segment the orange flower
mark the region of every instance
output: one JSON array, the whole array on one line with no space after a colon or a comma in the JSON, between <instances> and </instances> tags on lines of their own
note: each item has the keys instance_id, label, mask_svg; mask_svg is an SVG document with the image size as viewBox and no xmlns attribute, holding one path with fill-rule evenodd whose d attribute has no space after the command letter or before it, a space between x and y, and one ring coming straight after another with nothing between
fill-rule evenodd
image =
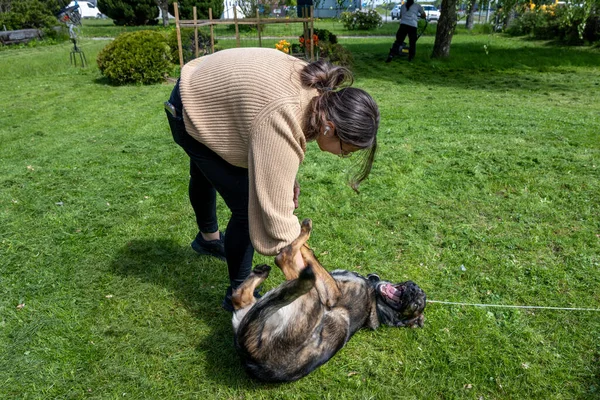
<instances>
[{"instance_id":1,"label":"orange flower","mask_svg":"<svg viewBox=\"0 0 600 400\"><path fill-rule=\"evenodd\" d=\"M305 36L300 36L299 38L300 46L302 47L307 46L307 47L311 45L311 41L309 38L308 40L303 37ZM312 42L316 47L318 45L319 39L317 35L313 33Z\"/></svg>"}]
</instances>

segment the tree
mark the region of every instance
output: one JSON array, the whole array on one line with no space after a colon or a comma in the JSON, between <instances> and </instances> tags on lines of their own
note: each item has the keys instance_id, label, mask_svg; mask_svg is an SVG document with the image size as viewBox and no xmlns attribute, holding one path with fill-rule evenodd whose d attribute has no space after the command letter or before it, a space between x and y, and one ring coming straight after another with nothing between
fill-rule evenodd
<instances>
[{"instance_id":1,"label":"tree","mask_svg":"<svg viewBox=\"0 0 600 400\"><path fill-rule=\"evenodd\" d=\"M158 9L154 0L98 0L98 9L104 14L111 18L116 25L132 25L136 26L143 25L151 25L156 23L156 19L158 16Z\"/></svg>"},{"instance_id":2,"label":"tree","mask_svg":"<svg viewBox=\"0 0 600 400\"><path fill-rule=\"evenodd\" d=\"M168 28L169 24L169 4L172 3L172 0L154 0L161 11L163 26Z\"/></svg>"},{"instance_id":3,"label":"tree","mask_svg":"<svg viewBox=\"0 0 600 400\"><path fill-rule=\"evenodd\" d=\"M471 31L473 29L474 23L474 17L476 8L477 0L468 0L467 5L467 13L466 26L467 30Z\"/></svg>"},{"instance_id":4,"label":"tree","mask_svg":"<svg viewBox=\"0 0 600 400\"><path fill-rule=\"evenodd\" d=\"M524 4L528 1L524 0L504 0L497 2L500 7L498 13L500 17L502 22L502 27L505 31L512 23L515 17L517 5L520 3Z\"/></svg>"},{"instance_id":5,"label":"tree","mask_svg":"<svg viewBox=\"0 0 600 400\"><path fill-rule=\"evenodd\" d=\"M11 30L34 28L40 29L43 28L50 28L59 23L53 13L55 6L50 2L39 0L26 0L12 1L2 0L0 4L2 8L2 13L0 13L0 28L5 28Z\"/></svg>"},{"instance_id":6,"label":"tree","mask_svg":"<svg viewBox=\"0 0 600 400\"><path fill-rule=\"evenodd\" d=\"M578 25L578 31L580 38L591 41L595 41L600 40L600 0L584 0L584 15L583 22Z\"/></svg>"},{"instance_id":7,"label":"tree","mask_svg":"<svg viewBox=\"0 0 600 400\"><path fill-rule=\"evenodd\" d=\"M336 0L337 5L338 17L340 17L341 13L342 8L343 9L346 2L346 0Z\"/></svg>"},{"instance_id":8,"label":"tree","mask_svg":"<svg viewBox=\"0 0 600 400\"><path fill-rule=\"evenodd\" d=\"M451 43L457 20L456 5L457 7L457 0L442 0L441 9L441 13L436 32L436 36L432 54L432 58L445 58L449 57Z\"/></svg>"},{"instance_id":9,"label":"tree","mask_svg":"<svg viewBox=\"0 0 600 400\"><path fill-rule=\"evenodd\" d=\"M212 9L212 14L213 18L218 18L223 12L224 5L222 0L178 0L179 15L180 19L185 19L189 20L193 19L193 7L196 6L197 10L197 17L200 19L208 19L209 15L209 8ZM169 7L170 12L174 15L174 9L171 3Z\"/></svg>"},{"instance_id":10,"label":"tree","mask_svg":"<svg viewBox=\"0 0 600 400\"><path fill-rule=\"evenodd\" d=\"M244 1L233 2L234 6L237 4L242 13L246 17L250 17L252 18L256 16L256 12L262 4L264 12L268 13L270 9L263 4L260 0L242 0Z\"/></svg>"}]
</instances>

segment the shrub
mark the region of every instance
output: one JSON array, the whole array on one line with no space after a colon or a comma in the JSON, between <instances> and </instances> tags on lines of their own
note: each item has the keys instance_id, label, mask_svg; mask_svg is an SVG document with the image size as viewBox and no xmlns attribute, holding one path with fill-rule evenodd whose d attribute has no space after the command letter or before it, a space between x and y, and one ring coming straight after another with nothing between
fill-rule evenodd
<instances>
[{"instance_id":1,"label":"shrub","mask_svg":"<svg viewBox=\"0 0 600 400\"><path fill-rule=\"evenodd\" d=\"M351 52L341 45L337 43L334 44L329 42L322 42L319 46L319 57L324 58L335 64L344 66L351 67L354 61L353 57Z\"/></svg>"},{"instance_id":2,"label":"shrub","mask_svg":"<svg viewBox=\"0 0 600 400\"><path fill-rule=\"evenodd\" d=\"M583 28L582 34L584 39L592 43L600 41L600 15L592 15L586 20L586 24Z\"/></svg>"},{"instance_id":3,"label":"shrub","mask_svg":"<svg viewBox=\"0 0 600 400\"><path fill-rule=\"evenodd\" d=\"M171 50L164 36L156 31L143 30L121 34L98 54L97 61L101 73L112 81L119 84L132 83L139 83L148 84L162 81L172 69L171 58Z\"/></svg>"},{"instance_id":4,"label":"shrub","mask_svg":"<svg viewBox=\"0 0 600 400\"><path fill-rule=\"evenodd\" d=\"M195 40L194 29L190 28L182 28L181 33L182 49L184 61L186 63L195 58ZM177 37L176 30L172 30L167 37L167 43L171 50L171 59L176 63L179 59ZM199 55L203 55L206 51L210 51L211 44L210 35L198 30L198 41ZM215 46L218 42L215 38Z\"/></svg>"},{"instance_id":5,"label":"shrub","mask_svg":"<svg viewBox=\"0 0 600 400\"><path fill-rule=\"evenodd\" d=\"M600 38L600 28L597 23L598 19L598 15L594 13L586 14L584 7L574 5L560 6L547 6L543 5L533 10L527 10L518 17L506 32L512 35L528 35L540 39L556 40L572 44L579 44L586 40L592 42Z\"/></svg>"},{"instance_id":6,"label":"shrub","mask_svg":"<svg viewBox=\"0 0 600 400\"><path fill-rule=\"evenodd\" d=\"M473 28L474 33L483 34L492 34L493 32L493 25L490 23L481 23L476 25L477 26Z\"/></svg>"},{"instance_id":7,"label":"shrub","mask_svg":"<svg viewBox=\"0 0 600 400\"><path fill-rule=\"evenodd\" d=\"M313 31L317 36L320 41L328 42L332 44L336 44L338 43L337 36L328 30L326 29L314 29Z\"/></svg>"},{"instance_id":8,"label":"shrub","mask_svg":"<svg viewBox=\"0 0 600 400\"><path fill-rule=\"evenodd\" d=\"M113 20L114 24L119 26L126 25L131 25L135 26L144 25L153 25L157 23L156 19L159 14L158 6L154 0L98 0L98 9L104 14Z\"/></svg>"},{"instance_id":9,"label":"shrub","mask_svg":"<svg viewBox=\"0 0 600 400\"><path fill-rule=\"evenodd\" d=\"M238 24L238 32L242 35L254 35L257 33L258 29L258 25L256 24ZM227 31L234 33L235 31L235 24L228 24L227 27ZM260 28L261 30L261 34L264 34L267 29L268 25L266 24L261 24Z\"/></svg>"},{"instance_id":10,"label":"shrub","mask_svg":"<svg viewBox=\"0 0 600 400\"><path fill-rule=\"evenodd\" d=\"M368 30L380 27L382 26L382 19L378 12L374 10L362 11L359 10L351 13L347 12L342 13L341 17L341 21L346 29L351 30Z\"/></svg>"},{"instance_id":11,"label":"shrub","mask_svg":"<svg viewBox=\"0 0 600 400\"><path fill-rule=\"evenodd\" d=\"M179 14L180 19L193 20L193 7L196 6L197 10L197 19L209 19L209 8L212 8L212 15L213 19L218 19L223 12L224 8L223 1L219 0L178 0ZM174 8L171 3L169 6L169 12L174 16Z\"/></svg>"},{"instance_id":12,"label":"shrub","mask_svg":"<svg viewBox=\"0 0 600 400\"><path fill-rule=\"evenodd\" d=\"M39 0L24 0L11 3L10 11L2 13L0 13L0 28L6 27L7 30L13 30L35 28L39 29L50 28L58 24L57 18L53 16L54 7Z\"/></svg>"},{"instance_id":13,"label":"shrub","mask_svg":"<svg viewBox=\"0 0 600 400\"><path fill-rule=\"evenodd\" d=\"M337 43L337 36L331 32L325 29L314 29L313 34L313 39L315 43L315 51L319 59L320 58L325 58L333 63L350 67L353 62L352 54L345 48L341 45ZM304 35L299 35L299 43L292 44L292 53L305 53L304 45L310 46L310 42L306 42Z\"/></svg>"}]
</instances>

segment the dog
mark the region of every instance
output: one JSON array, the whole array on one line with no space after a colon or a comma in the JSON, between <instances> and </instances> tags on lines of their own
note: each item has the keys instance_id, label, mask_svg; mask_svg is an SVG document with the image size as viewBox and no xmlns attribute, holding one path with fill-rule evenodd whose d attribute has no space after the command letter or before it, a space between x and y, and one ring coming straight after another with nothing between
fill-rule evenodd
<instances>
[{"instance_id":1,"label":"dog","mask_svg":"<svg viewBox=\"0 0 600 400\"><path fill-rule=\"evenodd\" d=\"M344 270L326 271L306 244L312 229L311 219L302 221L300 236L276 256L275 263L282 271L286 279L284 283L268 292L258 300L254 297L254 291L268 276L271 268L267 265L258 265L232 296L234 311L232 319L236 350L249 377L266 382L291 382L306 376L333 357L358 330L364 327L377 329L381 324L398 327L422 327L424 319L423 313L426 303L426 294L412 281L395 284L381 280L375 273L364 277L356 273ZM306 266L302 269L297 268L294 258L299 250Z\"/></svg>"}]
</instances>

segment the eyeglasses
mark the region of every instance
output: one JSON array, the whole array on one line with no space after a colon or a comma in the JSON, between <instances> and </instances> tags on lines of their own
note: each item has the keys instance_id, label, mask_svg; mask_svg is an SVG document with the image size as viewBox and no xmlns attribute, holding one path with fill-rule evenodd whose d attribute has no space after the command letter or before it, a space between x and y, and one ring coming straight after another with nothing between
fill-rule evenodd
<instances>
[{"instance_id":1,"label":"eyeglasses","mask_svg":"<svg viewBox=\"0 0 600 400\"><path fill-rule=\"evenodd\" d=\"M347 151L343 149L343 143L341 139L342 138L339 138L340 146L340 154L337 155L341 158L347 158L351 157L353 153L351 151Z\"/></svg>"}]
</instances>

